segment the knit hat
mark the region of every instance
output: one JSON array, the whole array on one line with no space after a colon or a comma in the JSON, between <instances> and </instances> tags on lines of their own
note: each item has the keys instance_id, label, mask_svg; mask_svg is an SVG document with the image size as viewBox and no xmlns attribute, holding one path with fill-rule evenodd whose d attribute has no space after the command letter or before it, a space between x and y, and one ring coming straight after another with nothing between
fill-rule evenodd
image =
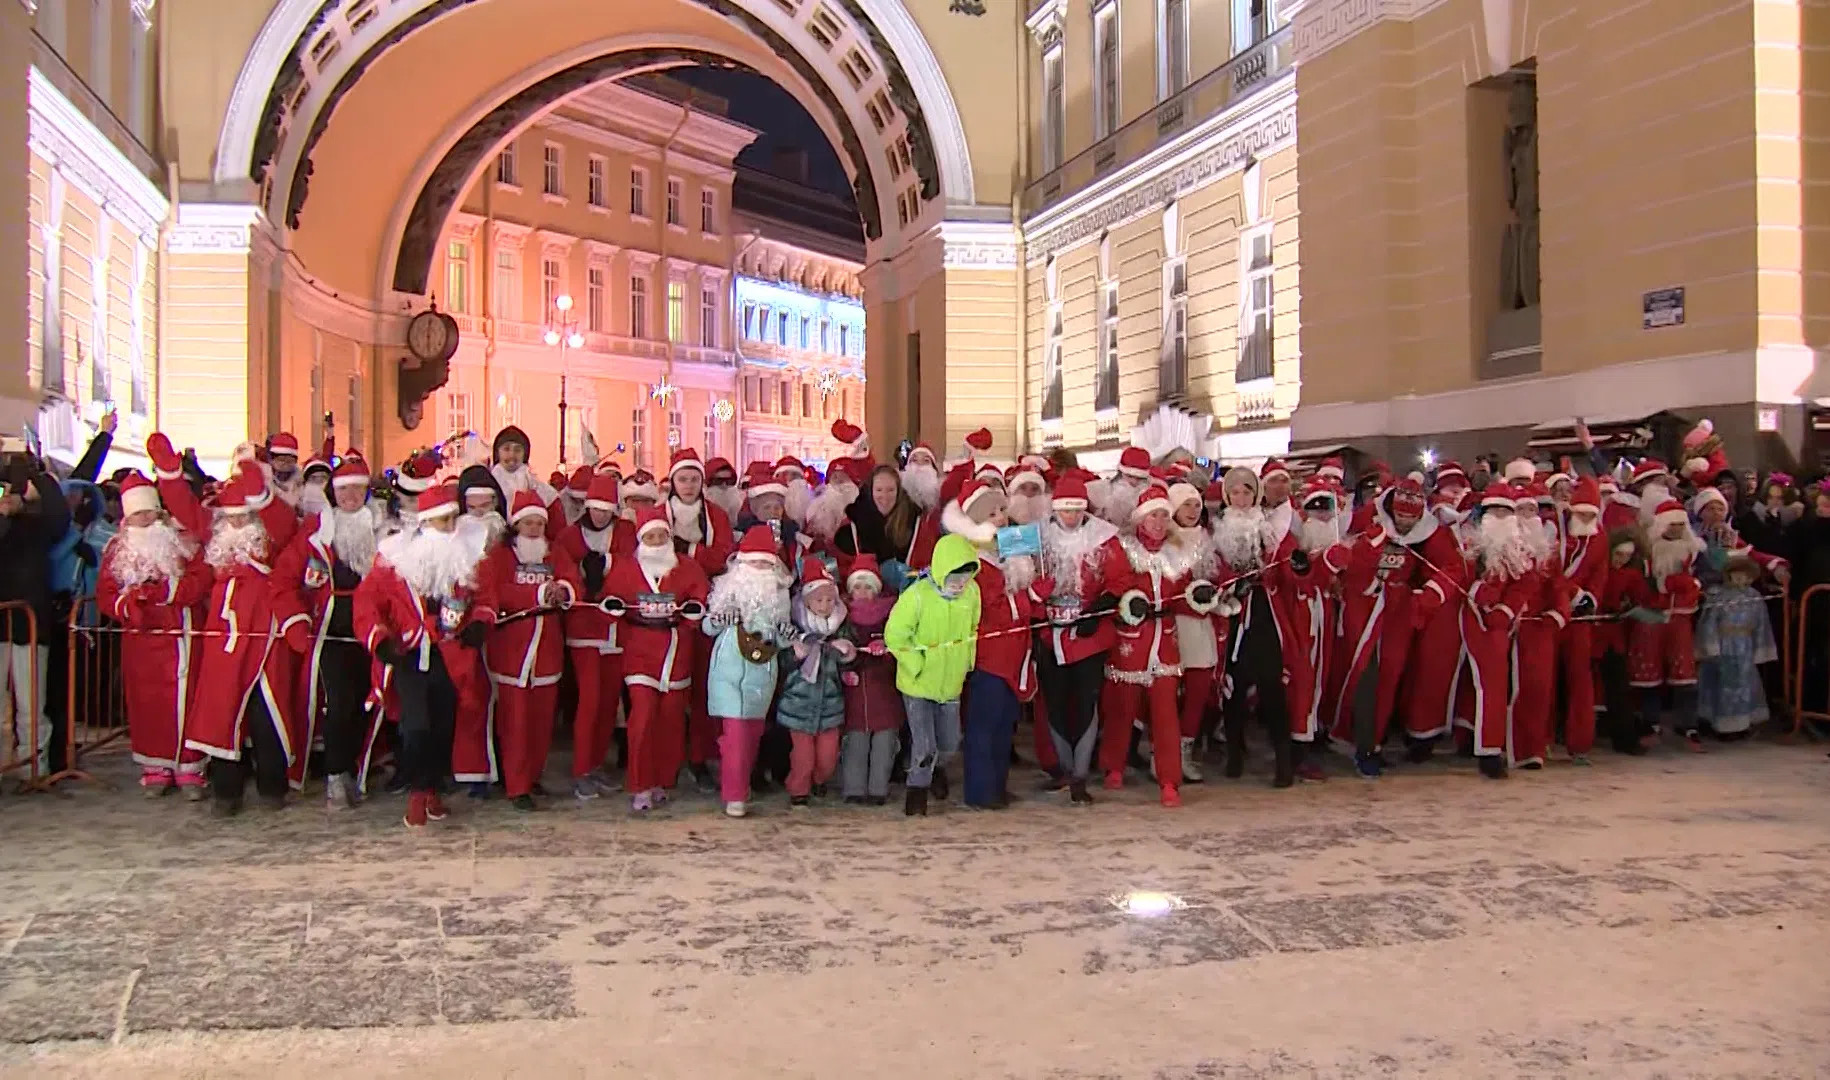
<instances>
[{"instance_id":1,"label":"knit hat","mask_svg":"<svg viewBox=\"0 0 1830 1080\"><path fill-rule=\"evenodd\" d=\"M429 521L439 518L456 515L460 509L455 485L447 483L428 488L420 495L416 517L421 522Z\"/></svg>"},{"instance_id":2,"label":"knit hat","mask_svg":"<svg viewBox=\"0 0 1830 1080\"><path fill-rule=\"evenodd\" d=\"M1135 508L1132 513L1132 520L1136 521L1153 512L1159 510L1173 513L1173 507L1167 490L1159 484L1153 483L1143 491Z\"/></svg>"},{"instance_id":3,"label":"knit hat","mask_svg":"<svg viewBox=\"0 0 1830 1080\"><path fill-rule=\"evenodd\" d=\"M157 488L153 483L137 472L132 472L124 479L120 488L120 496L123 516L146 510L156 511L161 509L161 500Z\"/></svg>"},{"instance_id":4,"label":"knit hat","mask_svg":"<svg viewBox=\"0 0 1830 1080\"><path fill-rule=\"evenodd\" d=\"M853 559L846 574L845 583L848 590L861 579L868 581L874 584L878 591L882 591L883 583L878 561L874 555L865 552Z\"/></svg>"},{"instance_id":5,"label":"knit hat","mask_svg":"<svg viewBox=\"0 0 1830 1080\"><path fill-rule=\"evenodd\" d=\"M1200 507L1202 501L1202 495L1200 490L1189 484L1183 483L1170 484L1167 490L1167 497L1173 510L1191 502Z\"/></svg>"},{"instance_id":6,"label":"knit hat","mask_svg":"<svg viewBox=\"0 0 1830 1080\"><path fill-rule=\"evenodd\" d=\"M494 438L491 449L493 459L499 457L501 448L506 444L513 443L517 444L522 448L524 456L531 452L531 442L523 430L514 425L508 425L501 429Z\"/></svg>"},{"instance_id":7,"label":"knit hat","mask_svg":"<svg viewBox=\"0 0 1830 1080\"><path fill-rule=\"evenodd\" d=\"M585 509L612 512L617 508L618 494L618 485L615 477L607 473L598 473L591 477L587 494L584 503Z\"/></svg>"}]
</instances>

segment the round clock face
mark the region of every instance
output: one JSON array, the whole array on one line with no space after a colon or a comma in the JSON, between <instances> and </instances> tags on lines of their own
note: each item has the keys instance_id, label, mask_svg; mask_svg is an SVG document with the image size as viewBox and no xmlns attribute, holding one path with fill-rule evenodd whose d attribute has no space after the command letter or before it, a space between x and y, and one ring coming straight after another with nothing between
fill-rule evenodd
<instances>
[{"instance_id":1,"label":"round clock face","mask_svg":"<svg viewBox=\"0 0 1830 1080\"><path fill-rule=\"evenodd\" d=\"M415 316L410 322L407 335L407 344L416 357L422 360L433 360L448 359L456 344L455 322L439 312L427 311Z\"/></svg>"}]
</instances>

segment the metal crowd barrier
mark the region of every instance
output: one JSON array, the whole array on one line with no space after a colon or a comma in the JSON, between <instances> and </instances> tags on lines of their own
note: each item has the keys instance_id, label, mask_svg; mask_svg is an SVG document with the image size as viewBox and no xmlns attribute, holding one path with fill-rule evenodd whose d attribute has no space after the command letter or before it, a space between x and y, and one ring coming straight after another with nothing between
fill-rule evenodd
<instances>
[{"instance_id":1,"label":"metal crowd barrier","mask_svg":"<svg viewBox=\"0 0 1830 1080\"><path fill-rule=\"evenodd\" d=\"M47 784L69 779L99 782L84 766L86 757L124 738L128 732L121 668L122 629L103 616L95 627L80 625L84 604L75 605L68 620L65 701L65 767L47 779Z\"/></svg>"},{"instance_id":2,"label":"metal crowd barrier","mask_svg":"<svg viewBox=\"0 0 1830 1080\"><path fill-rule=\"evenodd\" d=\"M1784 660L1786 672L1784 680L1788 705L1792 714L1792 727L1788 737L1795 738L1802 732L1806 720L1830 722L1830 712L1806 710L1804 684L1808 621L1813 601L1830 593L1830 584L1817 584L1809 587L1801 594L1795 606L1788 602L1788 617L1786 621L1789 639ZM1826 677L1826 690L1830 692L1830 677Z\"/></svg>"}]
</instances>

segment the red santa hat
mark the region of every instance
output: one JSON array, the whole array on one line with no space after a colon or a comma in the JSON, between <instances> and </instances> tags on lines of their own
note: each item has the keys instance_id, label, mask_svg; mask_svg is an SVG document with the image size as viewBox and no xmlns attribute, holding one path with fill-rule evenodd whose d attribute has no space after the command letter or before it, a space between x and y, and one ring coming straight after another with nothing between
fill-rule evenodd
<instances>
[{"instance_id":1,"label":"red santa hat","mask_svg":"<svg viewBox=\"0 0 1830 1080\"><path fill-rule=\"evenodd\" d=\"M580 499L588 498L596 476L590 466L579 466L571 475L564 485L566 491Z\"/></svg>"},{"instance_id":2,"label":"red santa hat","mask_svg":"<svg viewBox=\"0 0 1830 1080\"><path fill-rule=\"evenodd\" d=\"M334 489L353 487L366 488L371 480L367 466L360 457L347 458L336 468L331 482Z\"/></svg>"},{"instance_id":3,"label":"red santa hat","mask_svg":"<svg viewBox=\"0 0 1830 1080\"><path fill-rule=\"evenodd\" d=\"M874 555L867 553L856 556L852 561L846 573L845 582L848 591L862 580L873 585L877 591L882 592L883 582L878 561Z\"/></svg>"},{"instance_id":4,"label":"red santa hat","mask_svg":"<svg viewBox=\"0 0 1830 1080\"><path fill-rule=\"evenodd\" d=\"M1143 491L1131 516L1133 521L1140 520L1149 513L1159 510L1172 513L1174 508L1167 490L1160 484L1153 483Z\"/></svg>"},{"instance_id":5,"label":"red santa hat","mask_svg":"<svg viewBox=\"0 0 1830 1080\"><path fill-rule=\"evenodd\" d=\"M1021 485L1032 484L1046 491L1047 485L1041 470L1030 465L1021 463L1012 466L1004 475L1006 491L1014 491Z\"/></svg>"},{"instance_id":6,"label":"red santa hat","mask_svg":"<svg viewBox=\"0 0 1830 1080\"><path fill-rule=\"evenodd\" d=\"M1394 515L1401 511L1421 516L1427 510L1427 501L1421 484L1407 476L1395 486L1391 498L1391 510Z\"/></svg>"},{"instance_id":7,"label":"red santa hat","mask_svg":"<svg viewBox=\"0 0 1830 1080\"><path fill-rule=\"evenodd\" d=\"M549 474L548 481L549 486L557 490L565 490L569 485L569 480L566 473L560 470L556 469Z\"/></svg>"},{"instance_id":8,"label":"red santa hat","mask_svg":"<svg viewBox=\"0 0 1830 1080\"><path fill-rule=\"evenodd\" d=\"M1594 477L1581 477L1574 482L1570 505L1571 511L1584 510L1599 515L1601 508L1601 490L1599 482Z\"/></svg>"},{"instance_id":9,"label":"red santa hat","mask_svg":"<svg viewBox=\"0 0 1830 1080\"><path fill-rule=\"evenodd\" d=\"M750 465L743 484L746 494L750 498L766 495L785 497L788 489L785 483L775 480L775 470L766 462L755 462Z\"/></svg>"},{"instance_id":10,"label":"red santa hat","mask_svg":"<svg viewBox=\"0 0 1830 1080\"><path fill-rule=\"evenodd\" d=\"M417 520L423 522L455 515L460 511L457 489L454 484L447 483L428 488L420 495L416 514Z\"/></svg>"},{"instance_id":11,"label":"red santa hat","mask_svg":"<svg viewBox=\"0 0 1830 1080\"><path fill-rule=\"evenodd\" d=\"M333 467L330 461L315 455L304 463L301 471L303 476L309 481L313 473L320 472L327 474L333 473Z\"/></svg>"},{"instance_id":12,"label":"red santa hat","mask_svg":"<svg viewBox=\"0 0 1830 1080\"><path fill-rule=\"evenodd\" d=\"M926 457L928 465L938 470L939 466L939 459L930 444L926 442L919 442L910 451L908 457L908 464L914 464L918 454Z\"/></svg>"},{"instance_id":13,"label":"red santa hat","mask_svg":"<svg viewBox=\"0 0 1830 1080\"><path fill-rule=\"evenodd\" d=\"M993 445L993 437L988 428L980 427L964 437L964 449L965 457L969 460L980 454L989 452Z\"/></svg>"},{"instance_id":14,"label":"red santa hat","mask_svg":"<svg viewBox=\"0 0 1830 1080\"><path fill-rule=\"evenodd\" d=\"M811 554L802 558L801 577L801 588L803 596L820 588L828 588L837 589L837 584L829 572L824 562Z\"/></svg>"},{"instance_id":15,"label":"red santa hat","mask_svg":"<svg viewBox=\"0 0 1830 1080\"><path fill-rule=\"evenodd\" d=\"M432 487L442 463L437 453L431 450L422 450L409 457L397 472L395 483L397 489L408 494L422 494Z\"/></svg>"},{"instance_id":16,"label":"red santa hat","mask_svg":"<svg viewBox=\"0 0 1830 1080\"><path fill-rule=\"evenodd\" d=\"M734 482L736 475L736 469L728 459L721 457L713 457L706 462L706 475L709 480L715 480L728 473Z\"/></svg>"},{"instance_id":17,"label":"red santa hat","mask_svg":"<svg viewBox=\"0 0 1830 1080\"><path fill-rule=\"evenodd\" d=\"M686 469L690 469L700 472L702 479L704 475L704 467L698 451L690 447L682 447L673 453L667 474L670 479L676 473Z\"/></svg>"},{"instance_id":18,"label":"red santa hat","mask_svg":"<svg viewBox=\"0 0 1830 1080\"><path fill-rule=\"evenodd\" d=\"M1343 460L1338 456L1331 456L1323 459L1315 471L1315 477L1338 484L1345 483L1345 474Z\"/></svg>"},{"instance_id":19,"label":"red santa hat","mask_svg":"<svg viewBox=\"0 0 1830 1080\"><path fill-rule=\"evenodd\" d=\"M530 490L519 490L514 495L508 520L511 525L529 517L538 517L545 521L548 515L548 510L537 494Z\"/></svg>"},{"instance_id":20,"label":"red santa hat","mask_svg":"<svg viewBox=\"0 0 1830 1080\"><path fill-rule=\"evenodd\" d=\"M1602 474L1596 478L1596 483L1601 492L1611 494L1619 490L1618 482L1611 472Z\"/></svg>"},{"instance_id":21,"label":"red santa hat","mask_svg":"<svg viewBox=\"0 0 1830 1080\"><path fill-rule=\"evenodd\" d=\"M1696 484L1705 484L1723 472L1729 470L1729 462L1722 448L1721 439L1715 433L1712 421L1706 418L1699 421L1683 440L1682 468L1683 476Z\"/></svg>"},{"instance_id":22,"label":"red santa hat","mask_svg":"<svg viewBox=\"0 0 1830 1080\"><path fill-rule=\"evenodd\" d=\"M1720 490L1713 486L1706 486L1699 489L1689 502L1689 513L1700 518L1704 507L1712 503L1720 504L1726 512L1729 508L1727 500Z\"/></svg>"},{"instance_id":23,"label":"red santa hat","mask_svg":"<svg viewBox=\"0 0 1830 1080\"><path fill-rule=\"evenodd\" d=\"M862 459L852 458L838 458L831 462L826 479L829 484L839 479L847 480L854 486L861 486L863 481L864 463Z\"/></svg>"},{"instance_id":24,"label":"red santa hat","mask_svg":"<svg viewBox=\"0 0 1830 1080\"><path fill-rule=\"evenodd\" d=\"M975 478L967 481L961 488L957 497L957 502L962 512L969 517L973 516L974 508L1001 497L999 490Z\"/></svg>"},{"instance_id":25,"label":"red santa hat","mask_svg":"<svg viewBox=\"0 0 1830 1080\"><path fill-rule=\"evenodd\" d=\"M618 484L615 477L607 473L597 473L591 477L584 500L585 509L613 512L617 509L618 495Z\"/></svg>"},{"instance_id":26,"label":"red santa hat","mask_svg":"<svg viewBox=\"0 0 1830 1080\"><path fill-rule=\"evenodd\" d=\"M1575 484L1576 473L1568 458L1566 457L1560 460L1558 469L1545 478L1544 482L1547 489L1553 488L1559 483Z\"/></svg>"},{"instance_id":27,"label":"red santa hat","mask_svg":"<svg viewBox=\"0 0 1830 1080\"><path fill-rule=\"evenodd\" d=\"M1482 494L1480 504L1483 509L1490 508L1497 508L1516 509L1514 491L1509 485L1495 481L1489 485Z\"/></svg>"},{"instance_id":28,"label":"red santa hat","mask_svg":"<svg viewBox=\"0 0 1830 1080\"><path fill-rule=\"evenodd\" d=\"M651 531L660 531L671 535L672 525L666 511L659 506L644 508L638 511L637 518L636 535L639 540Z\"/></svg>"},{"instance_id":29,"label":"red santa hat","mask_svg":"<svg viewBox=\"0 0 1830 1080\"><path fill-rule=\"evenodd\" d=\"M596 473L614 476L620 481L623 474L619 463L613 458L605 458L598 461L593 469Z\"/></svg>"},{"instance_id":30,"label":"red santa hat","mask_svg":"<svg viewBox=\"0 0 1830 1080\"><path fill-rule=\"evenodd\" d=\"M785 455L774 464L772 471L777 476L785 472L793 474L783 483L790 483L796 478L805 479L805 471L806 467L798 458L791 455Z\"/></svg>"},{"instance_id":31,"label":"red santa hat","mask_svg":"<svg viewBox=\"0 0 1830 1080\"><path fill-rule=\"evenodd\" d=\"M1338 488L1320 476L1319 472L1303 488L1300 495L1302 509L1339 509L1339 495Z\"/></svg>"},{"instance_id":32,"label":"red santa hat","mask_svg":"<svg viewBox=\"0 0 1830 1080\"><path fill-rule=\"evenodd\" d=\"M1511 460L1505 465L1502 477L1506 482L1524 484L1532 481L1536 474L1536 466L1528 459L1520 457Z\"/></svg>"},{"instance_id":33,"label":"red santa hat","mask_svg":"<svg viewBox=\"0 0 1830 1080\"><path fill-rule=\"evenodd\" d=\"M1190 502L1200 506L1202 502L1202 495L1201 490L1188 483L1174 483L1167 488L1167 496L1172 508L1178 508Z\"/></svg>"},{"instance_id":34,"label":"red santa hat","mask_svg":"<svg viewBox=\"0 0 1830 1080\"><path fill-rule=\"evenodd\" d=\"M775 565L780 566L781 562L773 531L767 524L757 524L751 526L744 534L735 554L736 558L743 560L755 560L766 558L772 561Z\"/></svg>"},{"instance_id":35,"label":"red santa hat","mask_svg":"<svg viewBox=\"0 0 1830 1080\"><path fill-rule=\"evenodd\" d=\"M236 478L244 489L244 497L249 507L257 510L266 506L271 500L272 496L267 486L266 475L259 463L251 459L243 459L237 466L237 474Z\"/></svg>"},{"instance_id":36,"label":"red santa hat","mask_svg":"<svg viewBox=\"0 0 1830 1080\"><path fill-rule=\"evenodd\" d=\"M1438 489L1450 481L1458 481L1464 485L1469 483L1465 470L1461 464L1452 460L1443 462L1437 469L1435 482Z\"/></svg>"},{"instance_id":37,"label":"red santa hat","mask_svg":"<svg viewBox=\"0 0 1830 1080\"><path fill-rule=\"evenodd\" d=\"M281 455L287 455L297 458L300 452L300 446L296 436L286 432L281 432L271 437L267 444L267 453L269 457Z\"/></svg>"},{"instance_id":38,"label":"red santa hat","mask_svg":"<svg viewBox=\"0 0 1830 1080\"><path fill-rule=\"evenodd\" d=\"M866 433L861 427L843 417L833 422L830 430L834 439L841 444L856 451L861 451L863 447L868 445Z\"/></svg>"},{"instance_id":39,"label":"red santa hat","mask_svg":"<svg viewBox=\"0 0 1830 1080\"><path fill-rule=\"evenodd\" d=\"M632 499L647 499L658 503L660 499L660 490L653 476L645 470L639 470L623 481L620 490L620 501L626 502Z\"/></svg>"},{"instance_id":40,"label":"red santa hat","mask_svg":"<svg viewBox=\"0 0 1830 1080\"><path fill-rule=\"evenodd\" d=\"M1135 479L1148 480L1150 476L1151 463L1149 453L1141 447L1132 446L1126 448L1120 455L1118 471L1121 475Z\"/></svg>"},{"instance_id":41,"label":"red santa hat","mask_svg":"<svg viewBox=\"0 0 1830 1080\"><path fill-rule=\"evenodd\" d=\"M1652 479L1662 477L1669 478L1669 471L1663 463L1655 459L1648 458L1641 461L1634 466L1631 473L1629 484L1635 486Z\"/></svg>"},{"instance_id":42,"label":"red santa hat","mask_svg":"<svg viewBox=\"0 0 1830 1080\"><path fill-rule=\"evenodd\" d=\"M1089 508L1089 499L1087 481L1076 471L1070 471L1057 480L1051 500L1051 509L1059 511L1084 511Z\"/></svg>"},{"instance_id":43,"label":"red santa hat","mask_svg":"<svg viewBox=\"0 0 1830 1080\"><path fill-rule=\"evenodd\" d=\"M1689 524L1689 516L1683 505L1675 499L1668 498L1657 506L1653 520L1653 525L1660 529L1679 523Z\"/></svg>"},{"instance_id":44,"label":"red santa hat","mask_svg":"<svg viewBox=\"0 0 1830 1080\"><path fill-rule=\"evenodd\" d=\"M1548 501L1548 493L1544 486L1534 482L1521 487L1515 488L1514 505L1518 511L1536 514L1541 498Z\"/></svg>"},{"instance_id":45,"label":"red santa hat","mask_svg":"<svg viewBox=\"0 0 1830 1080\"><path fill-rule=\"evenodd\" d=\"M1270 458L1264 463L1259 473L1261 484L1278 477L1288 480L1292 477L1289 468L1280 460L1276 458Z\"/></svg>"},{"instance_id":46,"label":"red santa hat","mask_svg":"<svg viewBox=\"0 0 1830 1080\"><path fill-rule=\"evenodd\" d=\"M120 499L124 516L143 511L156 511L161 509L161 501L156 486L141 474L135 472L127 474L120 487Z\"/></svg>"}]
</instances>

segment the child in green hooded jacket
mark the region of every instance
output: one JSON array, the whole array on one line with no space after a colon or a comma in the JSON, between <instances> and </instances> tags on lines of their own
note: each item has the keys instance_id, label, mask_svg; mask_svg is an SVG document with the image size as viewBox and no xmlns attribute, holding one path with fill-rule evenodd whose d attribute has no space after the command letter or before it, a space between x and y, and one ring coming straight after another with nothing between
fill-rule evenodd
<instances>
[{"instance_id":1,"label":"child in green hooded jacket","mask_svg":"<svg viewBox=\"0 0 1830 1080\"><path fill-rule=\"evenodd\" d=\"M910 760L906 782L905 815L926 815L930 787L943 799L948 789L944 761L960 748L960 697L967 676L975 665L980 602L975 580L979 565L973 545L961 536L947 535L937 541L929 571L906 588L899 597L884 628L884 645L897 661L897 686L904 698L910 733Z\"/></svg>"}]
</instances>

